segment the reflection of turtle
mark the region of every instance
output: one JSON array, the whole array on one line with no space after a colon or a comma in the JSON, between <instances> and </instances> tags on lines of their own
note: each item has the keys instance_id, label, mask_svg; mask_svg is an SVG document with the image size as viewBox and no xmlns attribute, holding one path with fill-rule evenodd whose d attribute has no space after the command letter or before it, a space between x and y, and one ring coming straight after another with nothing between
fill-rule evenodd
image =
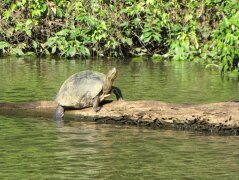
<instances>
[{"instance_id":1,"label":"reflection of turtle","mask_svg":"<svg viewBox=\"0 0 239 180\"><path fill-rule=\"evenodd\" d=\"M98 72L90 71L89 70L80 72L73 75L66 80L61 87L56 97L56 101L58 104L56 111L56 119L61 119L64 115L64 110L66 107L81 108L92 106L96 112L100 110L99 103L104 100L104 98L109 96L112 91L115 94L118 100L123 98L120 90L116 87L112 86L113 82L117 75L116 68L111 69L107 75Z\"/></svg>"}]
</instances>

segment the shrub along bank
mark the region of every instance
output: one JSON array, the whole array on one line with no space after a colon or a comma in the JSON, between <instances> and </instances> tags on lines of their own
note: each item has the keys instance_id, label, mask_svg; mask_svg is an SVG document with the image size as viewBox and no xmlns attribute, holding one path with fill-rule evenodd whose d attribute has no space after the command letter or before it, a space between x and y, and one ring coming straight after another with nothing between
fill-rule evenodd
<instances>
[{"instance_id":1,"label":"shrub along bank","mask_svg":"<svg viewBox=\"0 0 239 180\"><path fill-rule=\"evenodd\" d=\"M237 0L206 0L196 1L184 0L180 1L174 0L165 1L151 0L125 0L121 1L111 0L56 0L52 1L40 0L1 0L0 5L0 55L28 55L32 54L41 55L54 55L66 57L81 56L79 57L97 56L126 57L149 56L155 59L160 59L169 58L175 60L188 60L206 62L209 66L213 66L217 67L223 71L231 71L238 72L239 52L239 4Z\"/></svg>"}]
</instances>

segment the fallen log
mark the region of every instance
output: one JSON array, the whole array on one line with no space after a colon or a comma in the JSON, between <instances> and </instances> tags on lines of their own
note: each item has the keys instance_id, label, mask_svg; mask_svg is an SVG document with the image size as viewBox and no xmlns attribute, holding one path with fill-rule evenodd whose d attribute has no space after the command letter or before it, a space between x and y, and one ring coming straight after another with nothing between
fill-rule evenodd
<instances>
[{"instance_id":1,"label":"fallen log","mask_svg":"<svg viewBox=\"0 0 239 180\"><path fill-rule=\"evenodd\" d=\"M173 104L156 101L113 101L115 102L105 101L102 108L98 113L94 112L93 108L88 108L77 110L67 110L65 113L65 119L74 117L74 119L95 121L97 123L109 123L127 125L135 125L141 127L173 129L196 131L201 131L214 134L235 135L239 135L239 102L226 102L197 105L177 104ZM40 101L36 102L15 104L17 103L0 103L0 114L11 114L18 115L22 114L25 116L42 116L53 117L55 109L57 105L54 101Z\"/></svg>"}]
</instances>

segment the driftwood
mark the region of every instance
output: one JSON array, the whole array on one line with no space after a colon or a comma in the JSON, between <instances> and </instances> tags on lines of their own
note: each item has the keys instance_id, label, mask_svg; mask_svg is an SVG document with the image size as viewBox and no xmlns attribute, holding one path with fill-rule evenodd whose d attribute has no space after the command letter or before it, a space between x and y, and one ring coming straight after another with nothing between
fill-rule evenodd
<instances>
[{"instance_id":1,"label":"driftwood","mask_svg":"<svg viewBox=\"0 0 239 180\"><path fill-rule=\"evenodd\" d=\"M82 120L91 120L97 123L107 123L133 125L141 127L164 128L170 128L185 130L201 131L209 133L225 134L232 135L239 135L239 102L231 102L215 103L198 105L173 104L156 101L119 101L109 102L105 101L101 110L97 113L93 111L93 108L87 108L79 110L67 110L65 113L65 119L72 118ZM13 114L18 115L22 114L25 116L46 116L52 118L57 104L52 101L38 101L40 102L24 103L19 104L13 103L0 103L0 114Z\"/></svg>"}]
</instances>

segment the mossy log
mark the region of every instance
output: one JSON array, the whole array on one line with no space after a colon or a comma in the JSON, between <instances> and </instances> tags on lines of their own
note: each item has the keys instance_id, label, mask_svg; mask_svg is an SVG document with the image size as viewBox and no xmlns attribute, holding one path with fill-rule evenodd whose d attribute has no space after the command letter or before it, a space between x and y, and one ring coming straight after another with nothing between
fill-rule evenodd
<instances>
[{"instance_id":1,"label":"mossy log","mask_svg":"<svg viewBox=\"0 0 239 180\"><path fill-rule=\"evenodd\" d=\"M74 119L95 121L97 123L108 123L126 125L135 125L141 127L173 129L199 131L207 133L230 135L239 135L239 102L227 102L195 105L166 103L158 101L106 101L102 104L103 108L98 112L94 112L93 108L88 108L77 110L73 109L65 111L65 119L74 117ZM55 109L57 105L54 101L37 101L39 102L23 103L0 103L0 114L9 114L29 116L45 116L53 118Z\"/></svg>"}]
</instances>

